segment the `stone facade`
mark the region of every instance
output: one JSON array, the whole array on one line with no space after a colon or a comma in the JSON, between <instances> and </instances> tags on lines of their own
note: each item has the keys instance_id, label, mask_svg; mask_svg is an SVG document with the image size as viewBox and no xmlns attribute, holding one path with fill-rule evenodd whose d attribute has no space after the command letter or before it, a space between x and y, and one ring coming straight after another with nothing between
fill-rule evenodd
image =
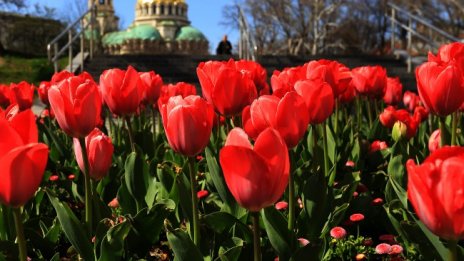
<instances>
[{"instance_id":1,"label":"stone facade","mask_svg":"<svg viewBox=\"0 0 464 261\"><path fill-rule=\"evenodd\" d=\"M46 55L46 45L57 36L65 27L63 24L55 20L31 16L0 12L0 52L5 51L18 53L28 55L35 55L39 56Z\"/></svg>"}]
</instances>

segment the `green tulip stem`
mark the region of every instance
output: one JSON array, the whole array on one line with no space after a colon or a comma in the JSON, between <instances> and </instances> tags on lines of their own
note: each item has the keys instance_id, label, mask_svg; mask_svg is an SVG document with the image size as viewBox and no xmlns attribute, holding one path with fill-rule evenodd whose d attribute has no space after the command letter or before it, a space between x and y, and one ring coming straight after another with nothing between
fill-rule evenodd
<instances>
[{"instance_id":1,"label":"green tulip stem","mask_svg":"<svg viewBox=\"0 0 464 261\"><path fill-rule=\"evenodd\" d=\"M152 129L153 139L153 143L156 149L157 143L157 118L157 113L155 109L156 108L152 108Z\"/></svg>"},{"instance_id":2,"label":"green tulip stem","mask_svg":"<svg viewBox=\"0 0 464 261\"><path fill-rule=\"evenodd\" d=\"M85 185L85 221L90 233L92 230L92 204L93 206L92 199L92 189L90 177L89 173L90 167L87 151L86 145L85 138L79 138L79 142L81 147L82 157L82 158L84 162L84 172L83 170Z\"/></svg>"},{"instance_id":3,"label":"green tulip stem","mask_svg":"<svg viewBox=\"0 0 464 261\"><path fill-rule=\"evenodd\" d=\"M450 261L457 261L458 259L457 250L458 246L458 242L455 240L449 240L448 243L449 254L448 259Z\"/></svg>"},{"instance_id":4,"label":"green tulip stem","mask_svg":"<svg viewBox=\"0 0 464 261\"><path fill-rule=\"evenodd\" d=\"M25 261L27 260L27 256L26 239L25 240L23 225L21 215L21 209L19 208L13 208L13 213L17 238L18 247L19 251L19 260L21 261Z\"/></svg>"},{"instance_id":5,"label":"green tulip stem","mask_svg":"<svg viewBox=\"0 0 464 261\"><path fill-rule=\"evenodd\" d=\"M321 126L322 126L323 134L323 140L324 158L324 173L326 178L330 177L329 176L329 162L328 149L327 130L326 121L324 121ZM329 186L331 185L329 182ZM332 180L332 177L331 178Z\"/></svg>"},{"instance_id":6,"label":"green tulip stem","mask_svg":"<svg viewBox=\"0 0 464 261\"><path fill-rule=\"evenodd\" d=\"M127 130L128 131L129 139L131 147L132 152L136 152L135 147L134 141L133 138L133 134L130 120L130 116L126 116L125 118Z\"/></svg>"},{"instance_id":7,"label":"green tulip stem","mask_svg":"<svg viewBox=\"0 0 464 261\"><path fill-rule=\"evenodd\" d=\"M293 169L295 165L295 157L294 152L293 150L289 150L290 156L291 167L289 175L288 192L288 206L289 210L288 223L288 229L293 232L295 220L295 189L294 176Z\"/></svg>"},{"instance_id":8,"label":"green tulip stem","mask_svg":"<svg viewBox=\"0 0 464 261\"><path fill-rule=\"evenodd\" d=\"M338 98L336 99L335 100L335 112L334 116L335 118L334 127L334 131L337 136L338 131L339 117L339 102Z\"/></svg>"},{"instance_id":9,"label":"green tulip stem","mask_svg":"<svg viewBox=\"0 0 464 261\"><path fill-rule=\"evenodd\" d=\"M458 112L454 112L452 115L452 123L451 142L451 146L453 146L457 145L457 140L456 142L457 136L457 129L459 117L458 116Z\"/></svg>"},{"instance_id":10,"label":"green tulip stem","mask_svg":"<svg viewBox=\"0 0 464 261\"><path fill-rule=\"evenodd\" d=\"M254 256L254 261L260 261L261 259L261 253L260 234L259 214L259 212L251 212L253 227L253 232Z\"/></svg>"},{"instance_id":11,"label":"green tulip stem","mask_svg":"<svg viewBox=\"0 0 464 261\"><path fill-rule=\"evenodd\" d=\"M190 157L188 158L189 164L189 170L190 178L192 203L193 229L193 240L195 245L198 246L200 245L200 241L199 212L198 206L197 189L197 184L195 166L195 159L194 157Z\"/></svg>"},{"instance_id":12,"label":"green tulip stem","mask_svg":"<svg viewBox=\"0 0 464 261\"><path fill-rule=\"evenodd\" d=\"M368 97L367 99L366 97L367 111L368 113L369 127L371 129L373 124L373 120L372 109L371 102Z\"/></svg>"},{"instance_id":13,"label":"green tulip stem","mask_svg":"<svg viewBox=\"0 0 464 261\"><path fill-rule=\"evenodd\" d=\"M362 110L361 101L361 97L357 96L359 97L356 97L357 121L357 128L359 134L361 132L362 116Z\"/></svg>"},{"instance_id":14,"label":"green tulip stem","mask_svg":"<svg viewBox=\"0 0 464 261\"><path fill-rule=\"evenodd\" d=\"M440 147L442 147L446 145L448 145L446 141L446 118L444 117L439 117L440 125Z\"/></svg>"}]
</instances>

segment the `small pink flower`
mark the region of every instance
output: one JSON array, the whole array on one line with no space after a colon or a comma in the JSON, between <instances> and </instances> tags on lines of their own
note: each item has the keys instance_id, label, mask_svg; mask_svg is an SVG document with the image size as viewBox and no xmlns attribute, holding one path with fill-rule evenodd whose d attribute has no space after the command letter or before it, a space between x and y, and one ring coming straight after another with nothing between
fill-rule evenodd
<instances>
[{"instance_id":1,"label":"small pink flower","mask_svg":"<svg viewBox=\"0 0 464 261\"><path fill-rule=\"evenodd\" d=\"M347 234L346 230L343 228L338 226L333 228L330 231L330 235L334 238L338 240L343 239Z\"/></svg>"},{"instance_id":2,"label":"small pink flower","mask_svg":"<svg viewBox=\"0 0 464 261\"><path fill-rule=\"evenodd\" d=\"M310 241L304 238L298 238L298 241L301 247L303 247L309 244L310 242Z\"/></svg>"},{"instance_id":3,"label":"small pink flower","mask_svg":"<svg viewBox=\"0 0 464 261\"><path fill-rule=\"evenodd\" d=\"M204 159L205 158L201 155L197 155L196 157L197 161L200 161Z\"/></svg>"},{"instance_id":4,"label":"small pink flower","mask_svg":"<svg viewBox=\"0 0 464 261\"><path fill-rule=\"evenodd\" d=\"M300 197L299 199L298 197L297 202L299 204L299 208L302 209L303 207L303 203Z\"/></svg>"},{"instance_id":5,"label":"small pink flower","mask_svg":"<svg viewBox=\"0 0 464 261\"><path fill-rule=\"evenodd\" d=\"M284 201L279 201L281 202L277 202L275 205L275 208L278 210L283 210L287 209L288 205L288 203Z\"/></svg>"},{"instance_id":6,"label":"small pink flower","mask_svg":"<svg viewBox=\"0 0 464 261\"><path fill-rule=\"evenodd\" d=\"M59 176L57 175L53 175L49 177L49 181L54 182L58 181L59 180Z\"/></svg>"},{"instance_id":7,"label":"small pink flower","mask_svg":"<svg viewBox=\"0 0 464 261\"><path fill-rule=\"evenodd\" d=\"M352 214L350 217L350 221L355 222L359 222L363 220L365 219L363 218L365 218L363 214L359 213L354 213L356 214Z\"/></svg>"},{"instance_id":8,"label":"small pink flower","mask_svg":"<svg viewBox=\"0 0 464 261\"><path fill-rule=\"evenodd\" d=\"M68 175L67 179L68 177L68 180L74 180L75 179L75 175L73 174L69 174L71 175Z\"/></svg>"},{"instance_id":9,"label":"small pink flower","mask_svg":"<svg viewBox=\"0 0 464 261\"><path fill-rule=\"evenodd\" d=\"M119 202L117 198L114 198L113 200L108 203L108 206L111 208L118 208L119 206Z\"/></svg>"},{"instance_id":10,"label":"small pink flower","mask_svg":"<svg viewBox=\"0 0 464 261\"><path fill-rule=\"evenodd\" d=\"M372 200L372 205L375 206L379 206L383 205L384 201L382 198L376 198Z\"/></svg>"},{"instance_id":11,"label":"small pink flower","mask_svg":"<svg viewBox=\"0 0 464 261\"><path fill-rule=\"evenodd\" d=\"M348 160L345 165L345 166L354 168L355 167L355 163L353 161L349 160Z\"/></svg>"},{"instance_id":12,"label":"small pink flower","mask_svg":"<svg viewBox=\"0 0 464 261\"><path fill-rule=\"evenodd\" d=\"M359 193L355 191L354 193L353 191L353 197L356 198L359 196Z\"/></svg>"},{"instance_id":13,"label":"small pink flower","mask_svg":"<svg viewBox=\"0 0 464 261\"><path fill-rule=\"evenodd\" d=\"M401 245L395 244L393 246L392 244L389 254L392 255L398 255L402 253L403 251L403 247Z\"/></svg>"},{"instance_id":14,"label":"small pink flower","mask_svg":"<svg viewBox=\"0 0 464 261\"><path fill-rule=\"evenodd\" d=\"M376 246L375 251L376 253L381 255L385 254L389 254L391 250L391 245L390 245L386 243L381 243Z\"/></svg>"},{"instance_id":15,"label":"small pink flower","mask_svg":"<svg viewBox=\"0 0 464 261\"><path fill-rule=\"evenodd\" d=\"M201 190L197 192L197 198L200 199L205 197L209 195L209 192L206 190Z\"/></svg>"}]
</instances>

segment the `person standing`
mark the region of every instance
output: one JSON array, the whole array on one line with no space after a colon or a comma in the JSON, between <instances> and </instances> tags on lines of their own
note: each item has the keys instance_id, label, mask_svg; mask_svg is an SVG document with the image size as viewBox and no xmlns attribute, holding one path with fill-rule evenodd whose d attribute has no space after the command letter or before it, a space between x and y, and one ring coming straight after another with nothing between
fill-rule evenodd
<instances>
[{"instance_id":1,"label":"person standing","mask_svg":"<svg viewBox=\"0 0 464 261\"><path fill-rule=\"evenodd\" d=\"M228 40L227 35L224 35L222 40L219 44L216 50L217 55L231 55L232 53L232 46L230 42Z\"/></svg>"}]
</instances>

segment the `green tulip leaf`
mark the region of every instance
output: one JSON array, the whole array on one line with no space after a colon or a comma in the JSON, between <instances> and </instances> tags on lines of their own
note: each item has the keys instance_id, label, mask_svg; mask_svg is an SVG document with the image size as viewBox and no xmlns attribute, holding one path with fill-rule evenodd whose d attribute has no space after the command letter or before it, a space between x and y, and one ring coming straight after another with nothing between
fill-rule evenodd
<instances>
[{"instance_id":1,"label":"green tulip leaf","mask_svg":"<svg viewBox=\"0 0 464 261\"><path fill-rule=\"evenodd\" d=\"M243 223L235 217L228 213L224 212L215 212L204 216L202 219L206 225L219 234L227 230L228 231L233 228L235 228L235 231L241 231L245 240L251 243L253 239L252 231Z\"/></svg>"},{"instance_id":2,"label":"green tulip leaf","mask_svg":"<svg viewBox=\"0 0 464 261\"><path fill-rule=\"evenodd\" d=\"M147 172L146 162L142 158L138 153L132 152L127 158L125 164L125 172L124 176L127 189L130 194L136 202L137 208L138 211L146 205L145 200L147 185L145 181L146 177L145 173Z\"/></svg>"},{"instance_id":3,"label":"green tulip leaf","mask_svg":"<svg viewBox=\"0 0 464 261\"><path fill-rule=\"evenodd\" d=\"M294 233L288 230L287 225L287 221L281 213L276 210L274 206L266 208L261 211L263 223L271 244L278 254L281 261L282 260L288 260L292 255L296 249L298 244L297 238Z\"/></svg>"},{"instance_id":4,"label":"green tulip leaf","mask_svg":"<svg viewBox=\"0 0 464 261\"><path fill-rule=\"evenodd\" d=\"M88 236L86 234L82 228L82 225L69 207L61 202L49 191L46 192L57 214L58 220L59 220L64 233L70 242L82 258L86 260L93 260L94 258L91 243L91 238Z\"/></svg>"},{"instance_id":5,"label":"green tulip leaf","mask_svg":"<svg viewBox=\"0 0 464 261\"><path fill-rule=\"evenodd\" d=\"M101 243L101 252L100 250L101 255L97 261L112 261L121 260L123 256L124 252L124 241L131 229L131 224L126 221L117 225L109 229L107 233L103 239Z\"/></svg>"},{"instance_id":6,"label":"green tulip leaf","mask_svg":"<svg viewBox=\"0 0 464 261\"><path fill-rule=\"evenodd\" d=\"M216 159L210 149L207 147L205 150L206 159L210 176L217 191L219 195L223 202L227 202L227 203L231 201L231 198L224 179L221 173L221 171Z\"/></svg>"},{"instance_id":7,"label":"green tulip leaf","mask_svg":"<svg viewBox=\"0 0 464 261\"><path fill-rule=\"evenodd\" d=\"M233 237L221 245L218 252L219 257L214 260L217 261L238 261L240 257L241 252L244 245L244 241L239 238Z\"/></svg>"},{"instance_id":8,"label":"green tulip leaf","mask_svg":"<svg viewBox=\"0 0 464 261\"><path fill-rule=\"evenodd\" d=\"M170 245L174 253L174 261L181 261L185 260L194 261L202 261L203 257L199 249L195 245L190 238L187 233L180 229L175 229L167 232L167 238Z\"/></svg>"}]
</instances>

